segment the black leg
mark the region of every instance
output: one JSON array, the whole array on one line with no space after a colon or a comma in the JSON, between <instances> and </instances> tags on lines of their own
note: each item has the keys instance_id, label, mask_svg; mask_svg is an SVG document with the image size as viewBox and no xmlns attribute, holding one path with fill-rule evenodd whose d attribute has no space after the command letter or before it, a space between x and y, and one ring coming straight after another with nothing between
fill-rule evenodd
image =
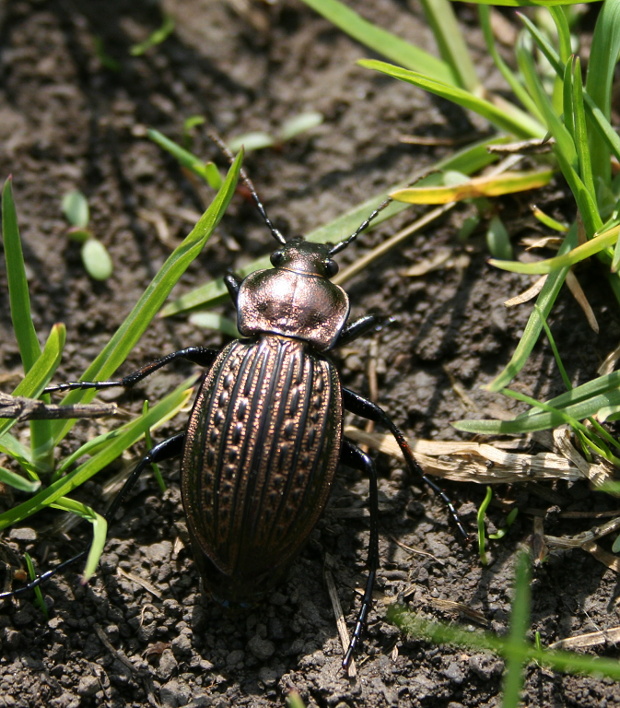
<instances>
[{"instance_id":1,"label":"black leg","mask_svg":"<svg viewBox=\"0 0 620 708\"><path fill-rule=\"evenodd\" d=\"M445 492L432 480L426 476L417 462L403 434L386 413L379 406L347 388L343 388L343 401L345 409L355 414L383 425L392 433L402 452L410 470L421 478L444 502L459 532L465 541L469 541L469 537L452 502Z\"/></svg>"},{"instance_id":2,"label":"black leg","mask_svg":"<svg viewBox=\"0 0 620 708\"><path fill-rule=\"evenodd\" d=\"M180 455L183 448L185 433L173 436L153 447L142 459L128 477L119 493L115 497L104 516L107 521L111 520L127 495L147 466L167 460ZM26 585L13 591L0 593L0 599L11 597L36 588L52 576L87 556L90 548L87 548L50 570L43 573Z\"/></svg>"},{"instance_id":3,"label":"black leg","mask_svg":"<svg viewBox=\"0 0 620 708\"><path fill-rule=\"evenodd\" d=\"M53 385L46 388L43 393L48 393L87 389L104 389L114 387L130 387L164 366L178 359L186 359L196 364L207 368L211 366L219 354L219 350L202 347L189 347L172 353L162 358L152 362L119 380L94 382L80 381Z\"/></svg>"},{"instance_id":4,"label":"black leg","mask_svg":"<svg viewBox=\"0 0 620 708\"><path fill-rule=\"evenodd\" d=\"M387 323L393 321L393 318L383 315L373 315L375 314L362 317L347 325L341 332L335 346L339 347L347 344L357 338L372 331L379 329Z\"/></svg>"},{"instance_id":5,"label":"black leg","mask_svg":"<svg viewBox=\"0 0 620 708\"><path fill-rule=\"evenodd\" d=\"M371 458L350 441L345 438L342 445L340 460L345 465L364 472L369 477L370 525L370 535L368 551L368 575L364 594L352 636L342 664L346 670L366 625L367 616L372 604L372 596L379 560L378 544L379 524L377 475L375 465Z\"/></svg>"}]
</instances>

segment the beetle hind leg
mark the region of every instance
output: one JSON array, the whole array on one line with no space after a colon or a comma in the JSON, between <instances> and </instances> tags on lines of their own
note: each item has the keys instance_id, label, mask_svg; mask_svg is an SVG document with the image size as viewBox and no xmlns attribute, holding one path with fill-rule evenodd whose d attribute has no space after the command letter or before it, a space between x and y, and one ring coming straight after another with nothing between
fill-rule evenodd
<instances>
[{"instance_id":1,"label":"beetle hind leg","mask_svg":"<svg viewBox=\"0 0 620 708\"><path fill-rule=\"evenodd\" d=\"M366 625L368 614L372 605L372 596L379 560L378 540L379 532L378 492L377 473L373 460L352 442L345 438L342 445L340 462L348 466L363 472L369 477L370 533L368 552L368 575L364 594L353 633L342 664L343 668L347 669Z\"/></svg>"},{"instance_id":2,"label":"beetle hind leg","mask_svg":"<svg viewBox=\"0 0 620 708\"><path fill-rule=\"evenodd\" d=\"M366 419L379 423L389 430L394 437L402 452L409 469L421 478L443 501L460 535L465 542L470 542L470 536L466 530L450 498L438 485L425 474L415 459L410 447L401 431L382 408L344 386L342 390L344 407L349 411Z\"/></svg>"}]
</instances>

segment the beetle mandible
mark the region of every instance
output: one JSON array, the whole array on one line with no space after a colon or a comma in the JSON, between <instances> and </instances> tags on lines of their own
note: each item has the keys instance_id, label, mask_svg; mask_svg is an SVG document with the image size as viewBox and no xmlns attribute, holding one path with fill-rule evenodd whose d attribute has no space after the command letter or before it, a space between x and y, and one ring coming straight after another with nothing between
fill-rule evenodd
<instances>
[{"instance_id":1,"label":"beetle mandible","mask_svg":"<svg viewBox=\"0 0 620 708\"><path fill-rule=\"evenodd\" d=\"M346 669L360 640L372 602L372 594L379 561L377 475L373 460L343 434L343 415L345 410L383 425L392 433L403 453L408 469L426 482L444 501L462 536L468 536L449 498L419 467L401 431L379 406L342 385L337 371L327 352L377 328L385 319L371 314L348 324L349 302L346 292L330 280L339 270L333 257L349 245L392 200L386 199L345 239L336 244L309 242L299 236L287 241L273 225L248 175L241 169L241 177L279 248L271 256L272 268L254 272L243 279L229 273L224 280L237 311L238 329L242 336L221 350L191 346L163 357L116 381L72 382L48 387L47 392L119 386L127 388L174 360L185 359L207 368L185 431L154 446L137 465L105 515L110 520L143 470L149 465L181 455L181 491L195 561L207 591L220 602L245 603L259 600L277 583L310 534L326 505L339 462L366 473L369 479L370 528L366 587L343 665ZM16 592L0 594L0 598L35 587L51 575L86 555L84 550ZM214 138L231 160L232 156L218 138Z\"/></svg>"}]
</instances>

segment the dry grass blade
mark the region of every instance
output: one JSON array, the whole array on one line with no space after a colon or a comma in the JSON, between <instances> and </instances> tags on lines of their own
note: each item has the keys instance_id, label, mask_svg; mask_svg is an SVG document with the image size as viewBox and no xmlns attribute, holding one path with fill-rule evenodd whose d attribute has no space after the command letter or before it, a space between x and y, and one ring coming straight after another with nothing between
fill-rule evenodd
<instances>
[{"instance_id":1,"label":"dry grass blade","mask_svg":"<svg viewBox=\"0 0 620 708\"><path fill-rule=\"evenodd\" d=\"M620 575L620 558L614 554L607 551L602 548L597 544L592 541L588 541L582 545L583 550L589 552L597 560L605 565L609 569Z\"/></svg>"},{"instance_id":2,"label":"dry grass blade","mask_svg":"<svg viewBox=\"0 0 620 708\"><path fill-rule=\"evenodd\" d=\"M331 572L328 568L324 568L324 576L333 610L340 639L343 649L343 655L348 650L350 640L341 604L339 598L337 589ZM349 678L355 678L357 673L354 659L352 659L347 669L347 674Z\"/></svg>"},{"instance_id":3,"label":"dry grass blade","mask_svg":"<svg viewBox=\"0 0 620 708\"><path fill-rule=\"evenodd\" d=\"M593 549L592 545L596 540L616 531L620 530L620 515L602 525L594 527L588 531L576 535L571 537L560 537L545 535L544 540L550 547L561 548L583 548L590 553Z\"/></svg>"},{"instance_id":4,"label":"dry grass blade","mask_svg":"<svg viewBox=\"0 0 620 708\"><path fill-rule=\"evenodd\" d=\"M620 641L620 627L607 629L566 638L553 643L548 646L549 649L566 650L570 650L610 644L615 645Z\"/></svg>"},{"instance_id":5,"label":"dry grass blade","mask_svg":"<svg viewBox=\"0 0 620 708\"><path fill-rule=\"evenodd\" d=\"M126 579L138 585L160 600L163 598L162 593L152 584L146 580L135 574L125 571L121 568L117 566L117 575L122 578Z\"/></svg>"},{"instance_id":6,"label":"dry grass blade","mask_svg":"<svg viewBox=\"0 0 620 708\"><path fill-rule=\"evenodd\" d=\"M489 620L480 612L462 603L438 598L430 598L430 603L439 609L450 612L456 612L469 620L485 627L491 626Z\"/></svg>"},{"instance_id":7,"label":"dry grass blade","mask_svg":"<svg viewBox=\"0 0 620 708\"><path fill-rule=\"evenodd\" d=\"M602 376L610 373L614 370L616 362L620 359L620 345L612 351L605 359L598 369L597 368L597 373Z\"/></svg>"},{"instance_id":8,"label":"dry grass blade","mask_svg":"<svg viewBox=\"0 0 620 708\"><path fill-rule=\"evenodd\" d=\"M554 480L576 481L585 478L597 484L613 479L613 473L600 464L588 463L573 450L579 461L572 455L543 452L532 454L507 452L492 444L461 441L448 441L408 440L416 459L427 474L455 481L485 484L511 483ZM345 435L356 442L361 443L397 458L402 459L399 447L390 435L382 433L369 434L349 425L345 430Z\"/></svg>"},{"instance_id":9,"label":"dry grass blade","mask_svg":"<svg viewBox=\"0 0 620 708\"><path fill-rule=\"evenodd\" d=\"M41 400L11 395L0 392L0 418L16 419L20 421L28 420L61 419L76 419L100 417L118 414L118 406L113 403L101 403L66 405L47 404Z\"/></svg>"},{"instance_id":10,"label":"dry grass blade","mask_svg":"<svg viewBox=\"0 0 620 708\"><path fill-rule=\"evenodd\" d=\"M598 334L600 330L596 317L592 308L577 278L572 271L568 271L566 278L566 283L573 296L583 311L585 315L589 325L594 332Z\"/></svg>"},{"instance_id":11,"label":"dry grass blade","mask_svg":"<svg viewBox=\"0 0 620 708\"><path fill-rule=\"evenodd\" d=\"M539 295L542 289L548 276L546 274L538 279L528 288L520 294L504 302L504 307L513 307L530 301Z\"/></svg>"}]
</instances>

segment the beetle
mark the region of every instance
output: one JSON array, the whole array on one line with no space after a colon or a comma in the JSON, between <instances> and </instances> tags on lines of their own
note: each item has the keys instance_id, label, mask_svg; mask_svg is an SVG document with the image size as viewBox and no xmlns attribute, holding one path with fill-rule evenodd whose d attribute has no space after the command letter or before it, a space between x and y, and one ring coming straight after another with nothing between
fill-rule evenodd
<instances>
[{"instance_id":1,"label":"beetle","mask_svg":"<svg viewBox=\"0 0 620 708\"><path fill-rule=\"evenodd\" d=\"M330 281L339 269L333 257L351 244L392 200L386 199L346 238L335 244L309 242L299 235L287 241L271 221L249 177L242 169L240 175L278 246L271 256L271 268L257 271L242 279L229 273L224 280L236 310L240 337L221 350L197 346L177 350L118 380L97 382L78 381L47 387L46 393L82 389L128 388L179 358L207 368L184 432L155 445L137 465L105 515L110 520L146 466L181 456L181 491L193 553L205 590L223 603L246 604L262 599L278 582L313 530L327 503L339 462L364 472L369 478L370 528L366 587L343 665L346 669L361 638L372 601L372 593L379 563L377 474L373 460L342 433L345 410L383 425L392 433L403 453L409 471L420 477L442 498L463 537L468 537L451 501L439 487L423 473L403 435L383 409L343 385L328 352L380 327L386 318L369 314L349 324L349 298L344 290ZM86 554L84 550L14 593L29 589ZM231 155L216 137L230 159Z\"/></svg>"}]
</instances>

